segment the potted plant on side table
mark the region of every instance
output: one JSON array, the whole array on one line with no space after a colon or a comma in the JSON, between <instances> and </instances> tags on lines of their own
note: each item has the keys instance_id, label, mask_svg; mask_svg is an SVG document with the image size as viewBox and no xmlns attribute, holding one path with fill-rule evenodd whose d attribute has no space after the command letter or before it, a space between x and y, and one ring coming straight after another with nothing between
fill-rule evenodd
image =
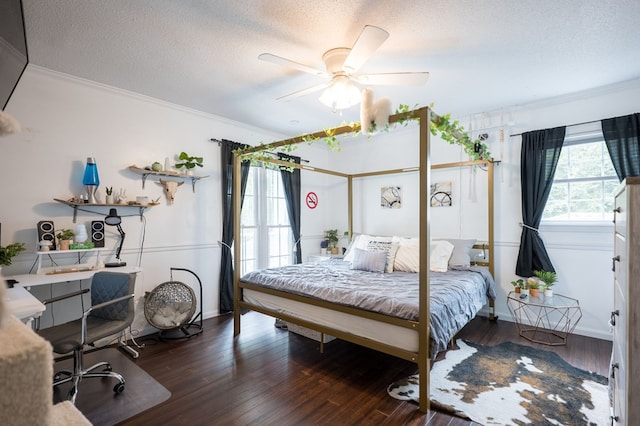
<instances>
[{"instance_id":1,"label":"potted plant on side table","mask_svg":"<svg viewBox=\"0 0 640 426\"><path fill-rule=\"evenodd\" d=\"M325 238L328 242L329 247L331 248L331 253L334 254L338 254L339 252L337 245L338 241L339 241L338 234L338 230L336 229L332 229L330 230L326 230L325 233Z\"/></svg>"},{"instance_id":2,"label":"potted plant on side table","mask_svg":"<svg viewBox=\"0 0 640 426\"><path fill-rule=\"evenodd\" d=\"M521 289L524 288L525 284L523 279L517 279L519 280L515 280L511 281L512 286L513 285L515 293L521 293Z\"/></svg>"},{"instance_id":3,"label":"potted plant on side table","mask_svg":"<svg viewBox=\"0 0 640 426\"><path fill-rule=\"evenodd\" d=\"M529 291L530 296L533 297L537 297L539 296L540 284L538 280L534 278L528 278L527 280L527 284Z\"/></svg>"},{"instance_id":4,"label":"potted plant on side table","mask_svg":"<svg viewBox=\"0 0 640 426\"><path fill-rule=\"evenodd\" d=\"M552 288L555 284L557 280L557 273L552 271L536 270L532 273L542 282L543 282L545 287L544 294L545 297L553 297L553 292Z\"/></svg>"},{"instance_id":5,"label":"potted plant on side table","mask_svg":"<svg viewBox=\"0 0 640 426\"><path fill-rule=\"evenodd\" d=\"M329 242L327 239L323 239L320 244L321 251L321 255L326 255L329 243Z\"/></svg>"},{"instance_id":6,"label":"potted plant on side table","mask_svg":"<svg viewBox=\"0 0 640 426\"><path fill-rule=\"evenodd\" d=\"M75 234L72 230L68 229L61 229L56 233L56 237L58 240L60 250L70 250L70 245L74 238Z\"/></svg>"}]
</instances>

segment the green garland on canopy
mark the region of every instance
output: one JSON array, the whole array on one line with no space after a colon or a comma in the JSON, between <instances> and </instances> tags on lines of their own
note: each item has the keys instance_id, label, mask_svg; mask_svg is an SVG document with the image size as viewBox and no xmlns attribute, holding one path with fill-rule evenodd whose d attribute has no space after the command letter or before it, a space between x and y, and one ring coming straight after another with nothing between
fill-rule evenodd
<instances>
[{"instance_id":1,"label":"green garland on canopy","mask_svg":"<svg viewBox=\"0 0 640 426\"><path fill-rule=\"evenodd\" d=\"M439 137L450 144L460 145L468 156L473 160L492 159L488 146L480 138L472 139L458 120L451 120L450 113L442 115L434 115L430 128L431 134ZM324 128L324 136L310 135L300 136L301 141L310 145L322 139L331 150L341 151L341 142L335 134L335 130ZM262 143L256 147L235 150L235 153L239 155L250 149L255 151L247 155L247 159L255 163L269 157L269 151L274 149L273 145ZM385 132L390 130L396 125L406 126L411 120L420 120L414 116L409 118L400 120L394 124L387 124L380 130ZM354 137L362 135L360 123L353 122L351 123L343 123L342 126L348 126L353 130L349 133ZM274 147L282 152L292 152L298 148L298 143ZM397 114L410 112L409 106L401 104L395 112ZM376 130L375 123L371 123L370 130ZM372 134L368 134L366 138L371 138ZM278 168L284 166L273 165ZM433 108L433 104L429 106Z\"/></svg>"},{"instance_id":2,"label":"green garland on canopy","mask_svg":"<svg viewBox=\"0 0 640 426\"><path fill-rule=\"evenodd\" d=\"M474 160L492 159L488 146L480 138L472 139L458 120L451 121L451 115L449 114L439 115L432 120L430 129L432 135L439 135L441 139L451 144L456 144L462 146L465 153Z\"/></svg>"}]
</instances>

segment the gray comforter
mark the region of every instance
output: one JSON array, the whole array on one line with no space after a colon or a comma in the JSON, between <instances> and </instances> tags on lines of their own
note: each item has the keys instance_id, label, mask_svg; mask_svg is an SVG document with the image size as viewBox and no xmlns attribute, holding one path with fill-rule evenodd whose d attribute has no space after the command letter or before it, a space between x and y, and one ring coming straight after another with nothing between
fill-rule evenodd
<instances>
[{"instance_id":1,"label":"gray comforter","mask_svg":"<svg viewBox=\"0 0 640 426\"><path fill-rule=\"evenodd\" d=\"M418 302L418 274L401 272L385 273L376 273L349 269L333 262L323 262L317 265L301 264L251 272L243 276L241 280L245 282L379 313L410 320L418 320L419 311ZM495 299L496 295L495 284L487 269L482 267L454 268L444 273L430 272L430 331L432 356L446 348L449 341L490 299Z\"/></svg>"}]
</instances>

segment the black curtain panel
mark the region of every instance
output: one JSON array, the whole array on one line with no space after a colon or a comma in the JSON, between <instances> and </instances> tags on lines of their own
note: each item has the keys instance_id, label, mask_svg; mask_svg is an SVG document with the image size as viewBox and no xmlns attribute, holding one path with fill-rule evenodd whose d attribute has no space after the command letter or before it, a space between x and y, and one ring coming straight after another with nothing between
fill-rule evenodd
<instances>
[{"instance_id":1,"label":"black curtain panel","mask_svg":"<svg viewBox=\"0 0 640 426\"><path fill-rule=\"evenodd\" d=\"M225 313L233 311L234 300L233 293L234 289L233 282L234 269L233 264L233 253L231 249L234 238L234 209L233 202L234 150L247 148L247 145L222 139L221 144L221 151L220 155L221 161L221 178L223 225L219 283L220 307L220 313ZM250 165L250 161L243 161L241 168L241 197L243 201Z\"/></svg>"},{"instance_id":2,"label":"black curtain panel","mask_svg":"<svg viewBox=\"0 0 640 426\"><path fill-rule=\"evenodd\" d=\"M523 226L518 257L516 267L516 274L523 277L531 277L534 270L555 271L547 253L543 242L538 233L538 229L552 185L553 179L564 140L566 127L556 128L522 133L521 167L522 208Z\"/></svg>"},{"instance_id":3,"label":"black curtain panel","mask_svg":"<svg viewBox=\"0 0 640 426\"><path fill-rule=\"evenodd\" d=\"M301 176L300 169L296 168L292 171L285 168L281 168L281 176L285 194L289 220L293 235L295 248L295 258L294 263L298 264L302 262L302 254L300 240L301 236L300 232L301 226L300 222L301 210ZM300 157L291 156L280 152L278 156L281 161L292 161L300 165Z\"/></svg>"},{"instance_id":4,"label":"black curtain panel","mask_svg":"<svg viewBox=\"0 0 640 426\"><path fill-rule=\"evenodd\" d=\"M620 181L629 176L640 176L640 113L635 113L629 115L601 120L602 129L608 151L611 157L615 170Z\"/></svg>"}]
</instances>

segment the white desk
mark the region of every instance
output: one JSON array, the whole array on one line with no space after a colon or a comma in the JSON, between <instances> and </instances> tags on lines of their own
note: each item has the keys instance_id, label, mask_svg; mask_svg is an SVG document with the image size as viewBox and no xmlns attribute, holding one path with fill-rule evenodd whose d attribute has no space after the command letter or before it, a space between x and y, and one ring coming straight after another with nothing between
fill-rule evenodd
<instances>
[{"instance_id":1,"label":"white desk","mask_svg":"<svg viewBox=\"0 0 640 426\"><path fill-rule=\"evenodd\" d=\"M137 273L142 272L142 268L129 266L123 266L125 267L107 268L97 268L85 271L61 273L46 275L48 274L24 274L5 277L7 279L13 279L18 282L13 285L16 287L24 287L28 289L33 286L45 285L58 283L91 279L95 273L100 271L130 273Z\"/></svg>"},{"instance_id":2,"label":"white desk","mask_svg":"<svg viewBox=\"0 0 640 426\"><path fill-rule=\"evenodd\" d=\"M45 310L45 305L43 304L35 297L24 288L20 287L16 287L7 289L7 295L6 304L8 311L24 322L28 323L35 318L40 317ZM4 285L4 283L0 283L0 285Z\"/></svg>"}]
</instances>

